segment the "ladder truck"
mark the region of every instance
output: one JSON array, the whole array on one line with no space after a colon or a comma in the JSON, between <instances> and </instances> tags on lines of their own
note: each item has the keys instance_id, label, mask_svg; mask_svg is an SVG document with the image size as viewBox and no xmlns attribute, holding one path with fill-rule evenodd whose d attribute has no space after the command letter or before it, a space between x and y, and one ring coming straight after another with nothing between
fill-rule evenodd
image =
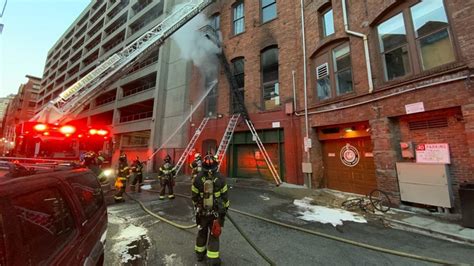
<instances>
[{"instance_id":1,"label":"ladder truck","mask_svg":"<svg viewBox=\"0 0 474 266\"><path fill-rule=\"evenodd\" d=\"M82 78L61 93L47 104L40 112L27 122L18 125L16 129L16 153L28 157L40 157L40 139L57 140L56 146L64 147L78 146L78 142L84 144L85 139L89 140L87 147L92 150L96 150L103 144L110 143L110 130L103 128L84 128L70 122L81 112L91 97L122 76L132 67L137 60L147 55L156 47L160 46L175 32L211 4L215 0L191 0L181 5L162 21L120 51L111 56ZM60 157L64 159L71 159L65 150ZM72 158L78 157L77 147L76 151Z\"/></svg>"}]
</instances>

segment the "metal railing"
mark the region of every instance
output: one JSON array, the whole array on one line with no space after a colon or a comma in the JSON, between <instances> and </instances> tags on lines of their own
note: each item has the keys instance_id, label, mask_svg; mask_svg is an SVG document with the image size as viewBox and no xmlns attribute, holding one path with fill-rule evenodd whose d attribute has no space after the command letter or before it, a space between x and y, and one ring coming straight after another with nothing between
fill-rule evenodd
<instances>
[{"instance_id":1,"label":"metal railing","mask_svg":"<svg viewBox=\"0 0 474 266\"><path fill-rule=\"evenodd\" d=\"M147 111L149 112L144 112L120 117L120 123L122 123L132 121L140 120L152 117L153 113L152 111Z\"/></svg>"}]
</instances>

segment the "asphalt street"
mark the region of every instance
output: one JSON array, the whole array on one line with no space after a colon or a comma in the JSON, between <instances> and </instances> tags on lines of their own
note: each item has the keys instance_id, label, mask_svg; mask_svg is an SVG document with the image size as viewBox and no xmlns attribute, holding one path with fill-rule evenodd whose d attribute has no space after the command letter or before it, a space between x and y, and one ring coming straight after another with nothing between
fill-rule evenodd
<instances>
[{"instance_id":1,"label":"asphalt street","mask_svg":"<svg viewBox=\"0 0 474 266\"><path fill-rule=\"evenodd\" d=\"M394 250L466 264L474 262L473 247L385 227L382 222L373 221L364 224L345 221L342 226L335 227L331 225L305 221L299 218L298 208L293 204L293 198L277 194L270 190L252 189L233 186L229 191L232 208L255 214L289 224L360 242ZM145 213L136 202L129 199L125 203L113 204L108 206L109 218L105 265L206 265L196 261L194 251L196 228L187 230L177 229ZM231 212L232 217L259 248L278 265L431 265L431 263L378 252L293 230ZM253 249L227 219L223 230L220 253L224 265L269 265ZM178 223L188 225L194 223L190 199L179 197L173 200L160 201L154 192L145 191L141 193L130 193L130 195L140 200L152 211ZM190 195L190 183L178 183L176 187L177 193Z\"/></svg>"}]
</instances>

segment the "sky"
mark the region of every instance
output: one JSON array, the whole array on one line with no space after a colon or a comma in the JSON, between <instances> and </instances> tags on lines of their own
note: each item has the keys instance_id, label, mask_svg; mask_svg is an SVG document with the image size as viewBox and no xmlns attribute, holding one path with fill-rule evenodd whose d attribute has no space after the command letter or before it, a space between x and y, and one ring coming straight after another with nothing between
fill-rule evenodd
<instances>
[{"instance_id":1,"label":"sky","mask_svg":"<svg viewBox=\"0 0 474 266\"><path fill-rule=\"evenodd\" d=\"M42 78L44 66L48 52L56 42L72 23L81 13L90 2L92 0L0 0L0 13L6 1L8 1L3 15L0 19L0 23L4 24L3 30L0 36L0 97L4 97L12 93L16 93L20 85L27 81L26 75L30 75Z\"/></svg>"}]
</instances>

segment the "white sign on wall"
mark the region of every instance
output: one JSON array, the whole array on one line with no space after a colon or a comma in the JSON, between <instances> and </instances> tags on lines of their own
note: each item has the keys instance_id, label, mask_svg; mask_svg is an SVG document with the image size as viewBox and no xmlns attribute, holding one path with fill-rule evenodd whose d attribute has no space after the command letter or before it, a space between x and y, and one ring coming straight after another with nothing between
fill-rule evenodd
<instances>
[{"instance_id":1,"label":"white sign on wall","mask_svg":"<svg viewBox=\"0 0 474 266\"><path fill-rule=\"evenodd\" d=\"M450 164L449 144L445 143L437 143L433 144L421 144L417 145L416 150L416 163L437 163Z\"/></svg>"},{"instance_id":2,"label":"white sign on wall","mask_svg":"<svg viewBox=\"0 0 474 266\"><path fill-rule=\"evenodd\" d=\"M423 102L416 102L418 103L414 103L405 105L406 113L409 114L423 112L425 111Z\"/></svg>"}]
</instances>

